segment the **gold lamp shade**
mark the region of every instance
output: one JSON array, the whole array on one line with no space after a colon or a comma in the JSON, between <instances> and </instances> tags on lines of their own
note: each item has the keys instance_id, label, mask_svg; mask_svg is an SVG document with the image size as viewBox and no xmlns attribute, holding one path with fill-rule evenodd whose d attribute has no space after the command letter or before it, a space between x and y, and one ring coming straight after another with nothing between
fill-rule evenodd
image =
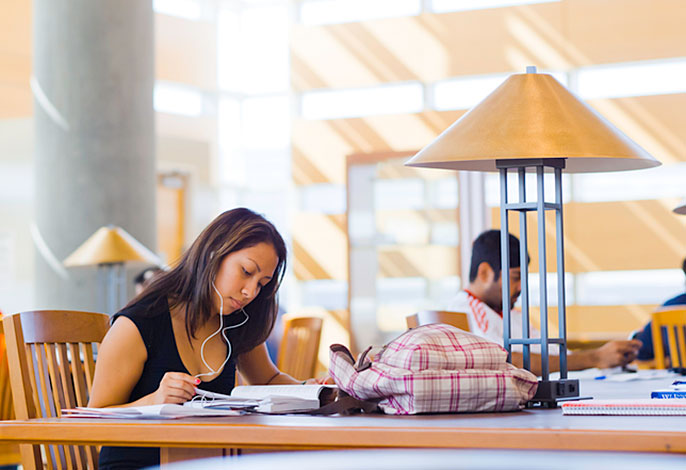
<instances>
[{"instance_id":1,"label":"gold lamp shade","mask_svg":"<svg viewBox=\"0 0 686 470\"><path fill-rule=\"evenodd\" d=\"M459 119L405 164L409 166L476 171L497 171L495 160L566 158L565 172L595 172L640 169L658 166L659 162L594 110L570 92L549 74L526 73L512 75L482 101Z\"/></svg>"},{"instance_id":2,"label":"gold lamp shade","mask_svg":"<svg viewBox=\"0 0 686 470\"><path fill-rule=\"evenodd\" d=\"M144 246L122 228L110 225L99 229L71 254L64 261L64 265L68 267L121 263L132 261L142 261L157 264L161 263L159 257Z\"/></svg>"}]
</instances>

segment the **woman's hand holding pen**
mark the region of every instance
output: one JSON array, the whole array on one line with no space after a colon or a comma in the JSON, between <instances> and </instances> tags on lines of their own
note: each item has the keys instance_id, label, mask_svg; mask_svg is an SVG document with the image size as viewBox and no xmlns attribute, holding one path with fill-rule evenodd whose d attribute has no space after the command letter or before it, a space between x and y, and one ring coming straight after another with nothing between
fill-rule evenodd
<instances>
[{"instance_id":1,"label":"woman's hand holding pen","mask_svg":"<svg viewBox=\"0 0 686 470\"><path fill-rule=\"evenodd\" d=\"M185 373L177 372L167 372L163 377L157 390L149 396L150 400L150 404L162 404L171 403L180 404L190 400L195 394L195 386L200 383L200 379Z\"/></svg>"}]
</instances>

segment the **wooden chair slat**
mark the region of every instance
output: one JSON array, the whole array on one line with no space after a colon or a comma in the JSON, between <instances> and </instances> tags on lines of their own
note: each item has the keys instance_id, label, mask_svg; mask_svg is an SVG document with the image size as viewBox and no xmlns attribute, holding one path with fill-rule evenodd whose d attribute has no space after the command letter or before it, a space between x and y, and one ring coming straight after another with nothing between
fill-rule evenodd
<instances>
[{"instance_id":1,"label":"wooden chair slat","mask_svg":"<svg viewBox=\"0 0 686 470\"><path fill-rule=\"evenodd\" d=\"M86 462L86 468L97 469L98 457L99 449L94 446L88 446L83 449L86 454L86 458L85 456L84 462Z\"/></svg>"},{"instance_id":2,"label":"wooden chair slat","mask_svg":"<svg viewBox=\"0 0 686 470\"><path fill-rule=\"evenodd\" d=\"M3 327L7 349L8 366L15 416L19 419L27 419L37 415L36 406L35 381L32 387L33 371L30 359L30 349L24 342L20 319L18 315L3 317ZM43 468L43 460L40 446L24 444L19 446L22 465L25 470L35 470Z\"/></svg>"},{"instance_id":3,"label":"wooden chair slat","mask_svg":"<svg viewBox=\"0 0 686 470\"><path fill-rule=\"evenodd\" d=\"M679 367L683 368L686 367L686 352L685 350L686 346L686 342L684 336L684 325L675 325L676 334L677 340L678 351L679 363Z\"/></svg>"},{"instance_id":4,"label":"wooden chair slat","mask_svg":"<svg viewBox=\"0 0 686 470\"><path fill-rule=\"evenodd\" d=\"M24 346L25 350L25 356L30 385L30 391L32 395L32 402L34 407L33 414L37 413L40 409L40 402L38 394L38 383L36 379L35 360L34 361L35 355L34 353L35 345L29 344ZM18 418L22 420L26 418ZM39 414L42 415L42 410Z\"/></svg>"},{"instance_id":5,"label":"wooden chair slat","mask_svg":"<svg viewBox=\"0 0 686 470\"><path fill-rule=\"evenodd\" d=\"M44 349L41 344L35 344L33 350L35 354L35 364L36 380L38 383L38 387L39 405L44 417L57 417L55 413L55 407L53 402L52 393L48 389L48 385L49 383L47 365Z\"/></svg>"},{"instance_id":6,"label":"wooden chair slat","mask_svg":"<svg viewBox=\"0 0 686 470\"><path fill-rule=\"evenodd\" d=\"M75 401L73 378L69 364L69 358L66 344L62 343L56 344L60 366L59 370L61 375L62 383L65 388L65 399L64 408L73 408L78 406Z\"/></svg>"},{"instance_id":7,"label":"wooden chair slat","mask_svg":"<svg viewBox=\"0 0 686 470\"><path fill-rule=\"evenodd\" d=\"M94 352L93 347L91 343L81 343L81 345L83 356L83 364L85 372L86 383L87 387L88 395L90 395L93 380L95 371Z\"/></svg>"},{"instance_id":8,"label":"wooden chair slat","mask_svg":"<svg viewBox=\"0 0 686 470\"><path fill-rule=\"evenodd\" d=\"M80 349L78 344L69 343L69 349L71 356L71 363L72 374L74 378L75 396L77 402L77 406L86 406L87 402L86 398L88 394L85 377L85 373L80 356Z\"/></svg>"},{"instance_id":9,"label":"wooden chair slat","mask_svg":"<svg viewBox=\"0 0 686 470\"><path fill-rule=\"evenodd\" d=\"M58 356L58 344L50 343L45 343L44 346L46 353L48 365L49 375L51 382L51 387L56 408L55 412L57 416L62 416L61 410L68 407L69 397L69 389L64 372L65 368L61 366ZM60 457L60 462L64 462L64 467L68 469L79 468L77 461L77 456L73 446L66 446L66 450L63 446L58 449Z\"/></svg>"},{"instance_id":10,"label":"wooden chair slat","mask_svg":"<svg viewBox=\"0 0 686 470\"><path fill-rule=\"evenodd\" d=\"M57 446L53 446L55 453L56 458L55 465L58 470L65 470L73 468L68 461L69 459L67 458L68 452L65 452L65 446L55 445Z\"/></svg>"},{"instance_id":11,"label":"wooden chair slat","mask_svg":"<svg viewBox=\"0 0 686 470\"><path fill-rule=\"evenodd\" d=\"M672 367L686 367L686 341L684 341L684 329L686 326L686 308L680 307L661 308L652 314L652 337L656 368L663 369L667 367L666 355L669 353L670 362ZM667 339L669 351L665 351L663 344L663 328L667 329Z\"/></svg>"},{"instance_id":12,"label":"wooden chair slat","mask_svg":"<svg viewBox=\"0 0 686 470\"><path fill-rule=\"evenodd\" d=\"M655 367L658 369L666 369L666 363L665 352L662 340L662 325L657 321L655 316L653 316L653 322L652 320L651 325L653 344Z\"/></svg>"},{"instance_id":13,"label":"wooden chair slat","mask_svg":"<svg viewBox=\"0 0 686 470\"><path fill-rule=\"evenodd\" d=\"M42 413L42 417L57 417L52 391L49 387L50 383L48 366L45 348L44 344L33 344L33 348L35 364L36 380L38 384L39 407ZM50 445L46 456L48 465L58 470L63 470L64 454L60 447Z\"/></svg>"},{"instance_id":14,"label":"wooden chair slat","mask_svg":"<svg viewBox=\"0 0 686 470\"><path fill-rule=\"evenodd\" d=\"M677 346L675 333L675 329L673 325L667 325L667 334L668 344L669 348L672 367L678 366L677 362L679 360L677 352Z\"/></svg>"},{"instance_id":15,"label":"wooden chair slat","mask_svg":"<svg viewBox=\"0 0 686 470\"><path fill-rule=\"evenodd\" d=\"M49 470L59 469L57 462L59 460L56 458L55 445L46 446L45 458L45 462Z\"/></svg>"},{"instance_id":16,"label":"wooden chair slat","mask_svg":"<svg viewBox=\"0 0 686 470\"><path fill-rule=\"evenodd\" d=\"M53 397L56 409L55 410L56 416L62 416L61 410L68 407L68 402L71 401L68 397L69 393L68 387L62 364L58 357L58 344L50 343L43 343L42 345L45 349L48 366L51 388L53 392ZM76 453L73 446L57 446L56 453L59 457L57 464L58 468L72 469L78 467Z\"/></svg>"},{"instance_id":17,"label":"wooden chair slat","mask_svg":"<svg viewBox=\"0 0 686 470\"><path fill-rule=\"evenodd\" d=\"M54 344L42 344L45 351L49 379L50 381L48 385L52 392L56 416L61 416L61 409L65 407L66 401L64 391L64 384L59 369L60 369L57 358L56 350Z\"/></svg>"}]
</instances>

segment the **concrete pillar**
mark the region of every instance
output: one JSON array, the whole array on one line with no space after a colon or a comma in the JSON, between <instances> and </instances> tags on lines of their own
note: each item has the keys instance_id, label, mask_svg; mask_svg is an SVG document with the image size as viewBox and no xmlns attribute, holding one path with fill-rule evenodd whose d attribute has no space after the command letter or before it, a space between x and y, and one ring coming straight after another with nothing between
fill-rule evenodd
<instances>
[{"instance_id":1,"label":"concrete pillar","mask_svg":"<svg viewBox=\"0 0 686 470\"><path fill-rule=\"evenodd\" d=\"M119 225L151 250L156 250L154 114L153 107L154 59L153 45L154 30L151 0L34 0L34 68L32 80L35 122L35 225L32 232L36 249L36 308L61 308L97 310L96 268L62 268L59 263L101 226L109 224Z\"/></svg>"}]
</instances>

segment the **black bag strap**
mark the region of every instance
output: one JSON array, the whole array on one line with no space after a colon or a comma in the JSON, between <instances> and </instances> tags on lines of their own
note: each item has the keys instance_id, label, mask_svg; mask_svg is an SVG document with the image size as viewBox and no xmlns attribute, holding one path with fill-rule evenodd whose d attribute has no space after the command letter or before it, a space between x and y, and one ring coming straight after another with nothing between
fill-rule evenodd
<instances>
[{"instance_id":1,"label":"black bag strap","mask_svg":"<svg viewBox=\"0 0 686 470\"><path fill-rule=\"evenodd\" d=\"M377 401L371 401L361 400L351 396L345 392L339 389L337 399L315 410L308 412L308 414L315 415L328 415L337 414L348 415L360 412L369 413L379 412Z\"/></svg>"}]
</instances>

